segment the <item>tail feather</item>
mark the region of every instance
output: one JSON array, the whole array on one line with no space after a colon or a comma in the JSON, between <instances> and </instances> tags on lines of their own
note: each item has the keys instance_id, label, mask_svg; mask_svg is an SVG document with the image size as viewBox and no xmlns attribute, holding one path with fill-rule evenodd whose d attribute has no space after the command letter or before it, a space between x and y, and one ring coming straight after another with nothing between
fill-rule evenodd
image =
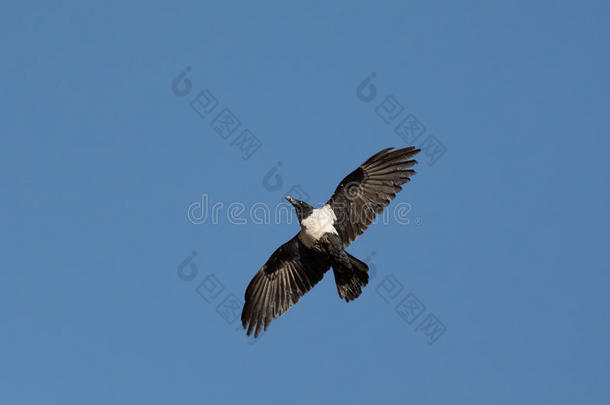
<instances>
[{"instance_id":1,"label":"tail feather","mask_svg":"<svg viewBox=\"0 0 610 405\"><path fill-rule=\"evenodd\" d=\"M332 266L337 286L337 290L340 298L344 299L349 302L357 298L362 292L362 287L366 286L368 282L368 266L363 262L346 252L350 262L351 268L341 264Z\"/></svg>"}]
</instances>

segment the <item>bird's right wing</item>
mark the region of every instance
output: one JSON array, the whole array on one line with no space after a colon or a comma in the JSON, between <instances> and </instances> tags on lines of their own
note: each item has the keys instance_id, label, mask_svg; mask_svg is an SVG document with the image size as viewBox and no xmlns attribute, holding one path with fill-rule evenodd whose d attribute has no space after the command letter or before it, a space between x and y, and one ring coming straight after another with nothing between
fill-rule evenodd
<instances>
[{"instance_id":1,"label":"bird's right wing","mask_svg":"<svg viewBox=\"0 0 610 405\"><path fill-rule=\"evenodd\" d=\"M304 246L296 236L277 249L250 282L245 293L245 302L241 316L242 324L248 336L254 331L256 338L260 333L261 329L267 330L268 326L271 321L284 313L317 283L322 279L324 273L328 270L329 266L322 257L318 255L312 250Z\"/></svg>"},{"instance_id":2,"label":"bird's right wing","mask_svg":"<svg viewBox=\"0 0 610 405\"><path fill-rule=\"evenodd\" d=\"M379 213L395 198L396 193L403 189L401 185L409 181L416 171L409 169L418 162L412 158L421 151L413 146L396 150L389 148L383 150L374 155L343 179L328 202L336 216L335 226L346 247L365 231Z\"/></svg>"}]
</instances>

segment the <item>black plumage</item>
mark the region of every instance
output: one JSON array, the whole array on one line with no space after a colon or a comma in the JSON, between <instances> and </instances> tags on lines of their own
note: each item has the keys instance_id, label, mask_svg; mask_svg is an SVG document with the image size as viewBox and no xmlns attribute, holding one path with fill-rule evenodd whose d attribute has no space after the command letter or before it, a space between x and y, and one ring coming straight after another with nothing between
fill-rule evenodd
<instances>
[{"instance_id":1,"label":"black plumage","mask_svg":"<svg viewBox=\"0 0 610 405\"><path fill-rule=\"evenodd\" d=\"M316 210L305 202L286 197L294 206L302 229L297 235L277 249L250 282L245 293L245 302L241 317L242 323L248 334L254 333L257 338L262 329L266 330L271 321L284 313L317 283L321 280L325 272L332 266L339 296L348 302L358 297L368 282L368 266L348 253L344 249L366 230L377 214L381 213L415 172L411 169L417 162L412 159L420 150L413 147L399 149L387 148L374 155L343 179L326 205Z\"/></svg>"},{"instance_id":2,"label":"black plumage","mask_svg":"<svg viewBox=\"0 0 610 405\"><path fill-rule=\"evenodd\" d=\"M406 169L414 166L417 162L416 160L404 160L414 157L420 150L412 147L392 151L393 148L387 148L374 155L343 179L328 202L337 216L335 227L342 239L345 247L347 246L366 230L375 218L375 214L380 214L383 210L395 197L397 192L402 190L402 185L410 180L415 171Z\"/></svg>"},{"instance_id":3,"label":"black plumage","mask_svg":"<svg viewBox=\"0 0 610 405\"><path fill-rule=\"evenodd\" d=\"M245 293L245 303L241 318L245 329L248 324L247 332L248 336L254 331L257 337L263 325L267 328L271 320L281 315L295 303L318 282L322 279L323 275L330 267L325 258L302 244L296 236L278 248L251 281Z\"/></svg>"}]
</instances>

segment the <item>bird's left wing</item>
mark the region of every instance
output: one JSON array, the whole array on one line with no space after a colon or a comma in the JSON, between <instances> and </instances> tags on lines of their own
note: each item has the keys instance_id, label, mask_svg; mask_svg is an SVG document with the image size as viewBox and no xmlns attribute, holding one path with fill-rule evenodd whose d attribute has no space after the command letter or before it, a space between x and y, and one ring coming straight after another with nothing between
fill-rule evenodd
<instances>
[{"instance_id":1,"label":"bird's left wing","mask_svg":"<svg viewBox=\"0 0 610 405\"><path fill-rule=\"evenodd\" d=\"M241 316L242 324L248 336L254 331L256 338L260 333L261 329L267 330L268 326L271 321L284 313L318 282L330 267L323 258L302 244L296 236L277 249L250 282L245 293L245 302Z\"/></svg>"},{"instance_id":2,"label":"bird's left wing","mask_svg":"<svg viewBox=\"0 0 610 405\"><path fill-rule=\"evenodd\" d=\"M415 171L410 168L417 164L416 160L410 159L421 151L413 146L396 150L389 148L383 150L374 155L343 179L328 202L337 218L334 225L342 239L344 246L347 246L366 230L369 225L374 221L375 215L381 213L386 206L395 198L397 192L402 190L402 185L410 180Z\"/></svg>"}]
</instances>

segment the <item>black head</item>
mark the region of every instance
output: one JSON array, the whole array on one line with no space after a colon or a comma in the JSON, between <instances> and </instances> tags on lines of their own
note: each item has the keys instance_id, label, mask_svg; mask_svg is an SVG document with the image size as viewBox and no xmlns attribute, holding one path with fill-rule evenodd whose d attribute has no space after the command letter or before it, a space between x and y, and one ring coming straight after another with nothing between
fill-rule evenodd
<instances>
[{"instance_id":1,"label":"black head","mask_svg":"<svg viewBox=\"0 0 610 405\"><path fill-rule=\"evenodd\" d=\"M313 207L307 203L303 201L297 200L289 196L284 197L292 204L295 209L299 222L301 222L305 218L311 214L313 210Z\"/></svg>"}]
</instances>

